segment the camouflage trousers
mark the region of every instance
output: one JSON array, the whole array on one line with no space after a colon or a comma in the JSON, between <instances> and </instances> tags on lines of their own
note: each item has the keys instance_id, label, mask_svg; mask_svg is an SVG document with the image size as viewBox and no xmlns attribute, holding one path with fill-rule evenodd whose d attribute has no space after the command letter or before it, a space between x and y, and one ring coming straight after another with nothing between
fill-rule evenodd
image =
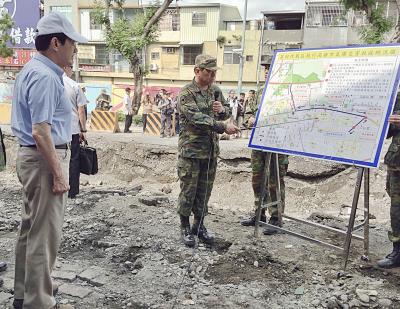
<instances>
[{"instance_id":1,"label":"camouflage trousers","mask_svg":"<svg viewBox=\"0 0 400 309\"><path fill-rule=\"evenodd\" d=\"M216 173L217 158L205 159L199 159L187 158L179 156L177 165L178 175L180 182L180 192L178 202L178 214L185 216L190 216L192 212L197 217L205 216L208 212L208 203L211 193Z\"/></svg>"},{"instance_id":2,"label":"camouflage trousers","mask_svg":"<svg viewBox=\"0 0 400 309\"><path fill-rule=\"evenodd\" d=\"M400 170L391 170L388 167L386 187L386 190L391 199L390 215L391 221L391 231L388 232L389 240L392 242L400 242Z\"/></svg>"},{"instance_id":3,"label":"camouflage trousers","mask_svg":"<svg viewBox=\"0 0 400 309\"><path fill-rule=\"evenodd\" d=\"M263 183L263 176L265 169L266 157L267 159L267 153L262 151L252 150L251 156L252 174L252 186L254 194L254 207L256 211L261 202L261 198ZM273 160L271 160L270 167L270 177L265 189L264 203L270 203L277 200L276 187L277 189L276 174L276 170L275 165ZM284 178L286 175L288 167L288 156L279 154L278 157L279 166L280 184L280 189L282 204L282 210L284 210L285 204L285 185ZM271 217L278 217L278 205L273 206L269 206L268 210Z\"/></svg>"}]
</instances>

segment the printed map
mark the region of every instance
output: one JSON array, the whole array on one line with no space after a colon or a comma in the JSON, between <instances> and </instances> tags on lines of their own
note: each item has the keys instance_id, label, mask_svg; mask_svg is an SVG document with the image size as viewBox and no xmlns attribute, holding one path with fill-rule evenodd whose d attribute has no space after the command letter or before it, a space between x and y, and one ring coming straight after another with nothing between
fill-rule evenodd
<instances>
[{"instance_id":1,"label":"printed map","mask_svg":"<svg viewBox=\"0 0 400 309\"><path fill-rule=\"evenodd\" d=\"M377 167L382 146L388 127L387 119L391 113L397 92L400 50L399 46L384 45L368 47L288 51L276 52L264 91L249 145L250 148L294 155L300 155L368 167Z\"/></svg>"}]
</instances>

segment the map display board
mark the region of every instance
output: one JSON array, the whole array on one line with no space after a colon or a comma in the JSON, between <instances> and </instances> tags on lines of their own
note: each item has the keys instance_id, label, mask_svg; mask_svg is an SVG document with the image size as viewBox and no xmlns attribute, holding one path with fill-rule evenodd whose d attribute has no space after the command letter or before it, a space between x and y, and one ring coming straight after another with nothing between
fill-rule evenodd
<instances>
[{"instance_id":1,"label":"map display board","mask_svg":"<svg viewBox=\"0 0 400 309\"><path fill-rule=\"evenodd\" d=\"M382 145L388 130L388 118L392 112L399 84L400 45L373 45L362 47L341 47L341 48L276 51L269 72L249 144L249 148L279 153L304 156L366 167L378 167Z\"/></svg>"}]
</instances>

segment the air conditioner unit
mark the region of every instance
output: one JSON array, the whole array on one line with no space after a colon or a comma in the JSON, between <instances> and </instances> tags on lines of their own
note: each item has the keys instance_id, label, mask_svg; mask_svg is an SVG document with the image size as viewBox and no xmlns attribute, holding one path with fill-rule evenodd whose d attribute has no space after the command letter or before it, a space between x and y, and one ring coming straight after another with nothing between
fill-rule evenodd
<instances>
[{"instance_id":1,"label":"air conditioner unit","mask_svg":"<svg viewBox=\"0 0 400 309\"><path fill-rule=\"evenodd\" d=\"M150 71L157 71L158 69L158 65L154 63L150 64L150 68L149 66Z\"/></svg>"}]
</instances>

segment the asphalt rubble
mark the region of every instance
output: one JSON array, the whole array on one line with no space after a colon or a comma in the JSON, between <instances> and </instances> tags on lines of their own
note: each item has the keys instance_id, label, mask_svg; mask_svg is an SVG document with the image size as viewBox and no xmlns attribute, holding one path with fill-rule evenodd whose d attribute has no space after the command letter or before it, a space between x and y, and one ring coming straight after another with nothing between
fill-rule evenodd
<instances>
[{"instance_id":1,"label":"asphalt rubble","mask_svg":"<svg viewBox=\"0 0 400 309\"><path fill-rule=\"evenodd\" d=\"M390 248L386 235L388 224L388 199L384 191L385 171L383 165L371 174L371 198L370 261L362 261L363 243L353 239L347 270L343 270L342 253L283 234L254 238L254 229L240 226L240 218L246 216L252 208L251 175L249 151L240 146L232 150L231 141L223 141L217 178L210 204L210 213L206 219L207 227L216 235L216 241L212 247L201 243L194 249L186 248L180 242L176 209L179 184L176 174L176 145L161 146L119 141L111 142L98 135L93 135L91 144L99 150L100 174L81 178L81 193L74 200L69 200L66 208L63 238L53 278L60 285L56 299L82 309L105 308L332 308L400 308L399 271L378 269L375 265L376 260L389 252ZM338 228L346 229L357 170L345 166L299 158L291 158L287 182L287 211L299 217ZM9 262L9 269L1 275L5 283L0 289L0 308L9 308L13 294L14 246L19 224L21 202L21 187L16 177L14 160L17 147L12 135L5 137L11 164L0 177L0 259ZM285 220L285 228L319 238L339 246L343 246L344 236ZM360 211L355 222L360 223L364 217Z\"/></svg>"}]
</instances>

